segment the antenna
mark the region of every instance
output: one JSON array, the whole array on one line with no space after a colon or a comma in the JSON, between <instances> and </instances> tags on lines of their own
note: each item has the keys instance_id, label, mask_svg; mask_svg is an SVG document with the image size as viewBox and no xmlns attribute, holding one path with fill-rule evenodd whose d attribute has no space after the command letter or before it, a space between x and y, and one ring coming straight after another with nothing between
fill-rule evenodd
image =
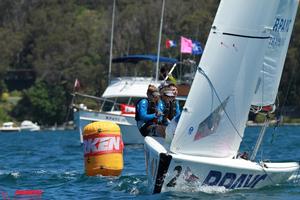
<instances>
[{"instance_id":1,"label":"antenna","mask_svg":"<svg viewBox=\"0 0 300 200\"><path fill-rule=\"evenodd\" d=\"M162 3L162 10L161 14L160 27L159 35L158 46L157 56L156 71L156 75L155 79L157 82L158 78L158 74L159 64L160 52L161 40L162 30L163 20L164 14L165 0L163 0Z\"/></svg>"},{"instance_id":2,"label":"antenna","mask_svg":"<svg viewBox=\"0 0 300 200\"><path fill-rule=\"evenodd\" d=\"M109 64L108 79L108 85L109 85L111 77L111 73L112 59L112 53L113 45L114 29L114 24L115 12L115 8L116 0L114 0L113 4L112 19L111 35L110 48L110 53Z\"/></svg>"}]
</instances>

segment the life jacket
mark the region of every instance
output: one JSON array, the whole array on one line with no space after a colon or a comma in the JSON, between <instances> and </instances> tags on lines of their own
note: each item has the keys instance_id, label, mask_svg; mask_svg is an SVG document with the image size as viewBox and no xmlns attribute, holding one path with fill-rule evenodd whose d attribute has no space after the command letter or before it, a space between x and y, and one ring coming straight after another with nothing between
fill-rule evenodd
<instances>
[{"instance_id":1,"label":"life jacket","mask_svg":"<svg viewBox=\"0 0 300 200\"><path fill-rule=\"evenodd\" d=\"M141 100L146 99L148 102L147 114L151 114L156 113L156 106L155 102L151 101L150 101L146 98L142 98L138 100L135 105L136 110L135 115L135 119L136 121L140 121L140 112L139 114L140 110L137 107L137 106L140 102Z\"/></svg>"},{"instance_id":2,"label":"life jacket","mask_svg":"<svg viewBox=\"0 0 300 200\"><path fill-rule=\"evenodd\" d=\"M167 104L166 102L165 104L165 108L163 114L164 112L164 116L170 120L174 119L173 118L176 114L176 100L175 100Z\"/></svg>"}]
</instances>

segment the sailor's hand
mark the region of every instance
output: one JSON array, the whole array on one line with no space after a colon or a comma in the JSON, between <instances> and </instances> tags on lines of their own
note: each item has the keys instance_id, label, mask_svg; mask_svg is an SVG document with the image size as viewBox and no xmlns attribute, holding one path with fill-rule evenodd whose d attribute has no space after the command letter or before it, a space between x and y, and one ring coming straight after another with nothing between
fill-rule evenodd
<instances>
[{"instance_id":1,"label":"sailor's hand","mask_svg":"<svg viewBox=\"0 0 300 200\"><path fill-rule=\"evenodd\" d=\"M156 113L156 117L164 116L163 115L163 113L158 111L156 111L155 115Z\"/></svg>"}]
</instances>

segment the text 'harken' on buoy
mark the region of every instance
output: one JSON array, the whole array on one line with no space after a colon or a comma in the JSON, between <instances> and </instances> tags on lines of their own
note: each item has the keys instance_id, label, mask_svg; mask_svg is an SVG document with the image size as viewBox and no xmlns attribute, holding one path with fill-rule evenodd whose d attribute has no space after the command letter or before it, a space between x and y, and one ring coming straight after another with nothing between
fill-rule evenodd
<instances>
[{"instance_id":1,"label":"text 'harken' on buoy","mask_svg":"<svg viewBox=\"0 0 300 200\"><path fill-rule=\"evenodd\" d=\"M118 125L112 122L106 122L94 122L85 126L83 132L84 148L85 170L86 174L89 176L101 175L106 176L116 176L120 175L123 169L123 151L124 145L122 140L122 136Z\"/></svg>"}]
</instances>

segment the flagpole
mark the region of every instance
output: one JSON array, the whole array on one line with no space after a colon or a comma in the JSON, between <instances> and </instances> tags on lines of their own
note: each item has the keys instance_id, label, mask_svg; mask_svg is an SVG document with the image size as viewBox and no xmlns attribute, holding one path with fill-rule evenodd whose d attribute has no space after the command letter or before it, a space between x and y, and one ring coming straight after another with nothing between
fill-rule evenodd
<instances>
[{"instance_id":1,"label":"flagpole","mask_svg":"<svg viewBox=\"0 0 300 200\"><path fill-rule=\"evenodd\" d=\"M157 56L156 71L156 75L155 80L158 81L158 72L159 66L160 50L161 42L162 30L163 20L164 14L165 0L163 0L162 3L162 9L161 13L160 28L159 34L158 47Z\"/></svg>"},{"instance_id":2,"label":"flagpole","mask_svg":"<svg viewBox=\"0 0 300 200\"><path fill-rule=\"evenodd\" d=\"M72 95L72 98L70 104L67 109L67 114L66 114L64 126L65 126L68 121L68 120L70 113L71 108L73 108L74 100L74 99L76 96L76 90L77 86L81 87L80 86L78 79L76 77L73 87L73 91L71 95Z\"/></svg>"},{"instance_id":3,"label":"flagpole","mask_svg":"<svg viewBox=\"0 0 300 200\"><path fill-rule=\"evenodd\" d=\"M180 53L180 62L179 75L179 79L181 82L181 78L182 64L182 53Z\"/></svg>"},{"instance_id":4,"label":"flagpole","mask_svg":"<svg viewBox=\"0 0 300 200\"><path fill-rule=\"evenodd\" d=\"M111 77L111 73L112 59L113 42L114 32L114 26L115 12L115 8L116 0L114 0L113 4L112 19L111 33L110 48L110 52L109 65L108 80L108 85L109 85Z\"/></svg>"}]
</instances>

